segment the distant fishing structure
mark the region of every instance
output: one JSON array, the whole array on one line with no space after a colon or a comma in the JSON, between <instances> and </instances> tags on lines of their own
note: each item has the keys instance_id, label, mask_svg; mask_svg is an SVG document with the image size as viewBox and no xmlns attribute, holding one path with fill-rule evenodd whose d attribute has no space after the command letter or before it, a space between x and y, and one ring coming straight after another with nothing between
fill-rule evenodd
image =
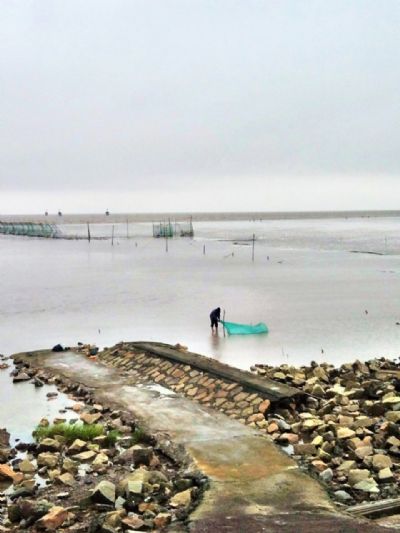
<instances>
[{"instance_id":1,"label":"distant fishing structure","mask_svg":"<svg viewBox=\"0 0 400 533\"><path fill-rule=\"evenodd\" d=\"M156 223L153 223L153 237L158 238L172 238L177 236L182 237L194 237L194 231L193 226L192 216L188 222L173 222L173 223L169 220Z\"/></svg>"},{"instance_id":2,"label":"distant fishing structure","mask_svg":"<svg viewBox=\"0 0 400 533\"><path fill-rule=\"evenodd\" d=\"M43 223L21 222L0 222L0 234L7 235L27 236L31 237L54 238L59 238L61 235L58 228L55 224Z\"/></svg>"}]
</instances>

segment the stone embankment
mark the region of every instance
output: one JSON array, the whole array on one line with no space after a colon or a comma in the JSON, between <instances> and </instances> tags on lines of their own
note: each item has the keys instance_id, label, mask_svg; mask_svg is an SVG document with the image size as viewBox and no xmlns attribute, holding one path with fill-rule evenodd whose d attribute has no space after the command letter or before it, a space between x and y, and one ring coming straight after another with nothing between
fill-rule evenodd
<instances>
[{"instance_id":1,"label":"stone embankment","mask_svg":"<svg viewBox=\"0 0 400 533\"><path fill-rule=\"evenodd\" d=\"M294 405L278 405L267 416L267 432L276 443L289 447L295 458L326 485L336 501L349 505L362 502L398 497L400 492L400 365L382 358L363 363L359 361L336 368L332 365L312 363L309 367L296 368L286 365L275 367L257 365L251 369L260 376L294 386L306 394Z\"/></svg>"},{"instance_id":2,"label":"stone embankment","mask_svg":"<svg viewBox=\"0 0 400 533\"><path fill-rule=\"evenodd\" d=\"M180 345L172 346L156 343L120 343L112 348L99 352L96 356L102 363L128 373L135 382L152 382L166 387L206 406L222 412L231 418L258 429L264 434L268 434L268 422L266 416L274 403L294 398L301 393L298 389L263 378L260 379L248 372L233 368L206 357L188 352L186 348ZM82 347L80 351L86 352L90 356L91 347Z\"/></svg>"},{"instance_id":3,"label":"stone embankment","mask_svg":"<svg viewBox=\"0 0 400 533\"><path fill-rule=\"evenodd\" d=\"M6 430L0 430L0 486L8 489L0 495L0 532L54 530L62 527L62 531L112 533L123 530L160 531L182 525L200 497L207 481L204 476L172 460L155 447L153 440L138 427L129 412L96 403L89 389L81 384L66 381L21 362L13 373L14 382L31 380L36 387L52 382L62 391L68 393L75 402L72 407L73 417L67 420L63 412L56 420L50 421L44 418L38 422L35 442L19 443L14 450L10 445L10 436Z\"/></svg>"}]
</instances>

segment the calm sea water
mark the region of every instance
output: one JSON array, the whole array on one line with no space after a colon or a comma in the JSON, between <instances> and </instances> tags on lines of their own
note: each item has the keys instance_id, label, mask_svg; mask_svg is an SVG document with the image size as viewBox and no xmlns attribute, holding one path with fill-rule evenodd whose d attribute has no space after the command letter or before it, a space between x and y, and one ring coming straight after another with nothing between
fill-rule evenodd
<instances>
[{"instance_id":1,"label":"calm sea water","mask_svg":"<svg viewBox=\"0 0 400 533\"><path fill-rule=\"evenodd\" d=\"M335 363L378 356L398 357L400 350L400 308L400 217L327 218L279 219L260 220L257 216L242 216L241 220L194 220L195 239L178 238L167 241L151 237L151 217L125 220L102 217L62 218L60 227L65 235L85 237L87 230L85 220L91 222L92 237L109 237L104 240L52 240L5 236L0 236L0 352L8 354L23 350L50 347L59 342L69 345L79 341L108 346L122 340L156 340L187 345L190 350L212 356L227 363L246 369L255 362L305 364L313 360L328 360ZM209 311L217 305L226 310L226 320L244 323L266 322L271 330L268 335L237 337L212 336L208 320ZM254 263L249 238L256 235ZM114 247L109 241L114 223Z\"/></svg>"}]
</instances>

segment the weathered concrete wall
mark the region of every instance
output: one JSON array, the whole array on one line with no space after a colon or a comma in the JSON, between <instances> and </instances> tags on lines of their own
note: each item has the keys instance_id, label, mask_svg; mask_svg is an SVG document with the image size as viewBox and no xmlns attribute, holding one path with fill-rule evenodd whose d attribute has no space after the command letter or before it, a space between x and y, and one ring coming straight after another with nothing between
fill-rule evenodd
<instances>
[{"instance_id":1,"label":"weathered concrete wall","mask_svg":"<svg viewBox=\"0 0 400 533\"><path fill-rule=\"evenodd\" d=\"M122 343L111 349L98 353L98 360L109 366L128 372L135 382L151 382L162 385L176 392L184 395L206 406L212 407L245 424L259 429L263 432L267 433L268 424L266 416L272 402L299 393L296 389L289 387L281 388L274 382L268 387L263 379L258 381L248 373L219 364L221 368L221 372L213 360L169 346L152 343ZM206 371L207 365L206 359L210 361L210 369ZM225 376L231 375L232 379L221 377L220 372ZM186 359L190 364L177 361Z\"/></svg>"}]
</instances>

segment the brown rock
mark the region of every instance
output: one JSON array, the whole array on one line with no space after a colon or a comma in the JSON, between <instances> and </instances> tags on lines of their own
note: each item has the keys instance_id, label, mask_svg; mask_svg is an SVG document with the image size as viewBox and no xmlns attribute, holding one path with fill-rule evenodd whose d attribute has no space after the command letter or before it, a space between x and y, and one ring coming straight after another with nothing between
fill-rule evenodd
<instances>
[{"instance_id":1,"label":"brown rock","mask_svg":"<svg viewBox=\"0 0 400 533\"><path fill-rule=\"evenodd\" d=\"M360 481L365 480L370 478L370 473L368 470L358 469L351 469L348 474L348 481L351 486L353 486L360 482Z\"/></svg>"},{"instance_id":2,"label":"brown rock","mask_svg":"<svg viewBox=\"0 0 400 533\"><path fill-rule=\"evenodd\" d=\"M121 522L126 528L134 530L138 530L142 529L145 524L145 522L136 514L131 513L133 514L131 514L125 518L123 518Z\"/></svg>"},{"instance_id":3,"label":"brown rock","mask_svg":"<svg viewBox=\"0 0 400 533\"><path fill-rule=\"evenodd\" d=\"M58 463L60 454L58 453L57 453L44 452L39 454L37 458L37 462L38 466L46 466L50 468L54 468Z\"/></svg>"},{"instance_id":4,"label":"brown rock","mask_svg":"<svg viewBox=\"0 0 400 533\"><path fill-rule=\"evenodd\" d=\"M355 435L356 435L354 431L346 427L338 427L336 431L337 438L340 439L349 439L355 437Z\"/></svg>"},{"instance_id":5,"label":"brown rock","mask_svg":"<svg viewBox=\"0 0 400 533\"><path fill-rule=\"evenodd\" d=\"M34 464L27 459L25 459L21 461L18 466L19 470L24 473L32 473L36 471L37 469Z\"/></svg>"},{"instance_id":6,"label":"brown rock","mask_svg":"<svg viewBox=\"0 0 400 533\"><path fill-rule=\"evenodd\" d=\"M75 460L82 462L90 461L96 456L96 452L89 450L80 453L73 456Z\"/></svg>"},{"instance_id":7,"label":"brown rock","mask_svg":"<svg viewBox=\"0 0 400 533\"><path fill-rule=\"evenodd\" d=\"M56 478L59 482L67 486L72 486L75 484L75 480L73 476L69 473L67 472L60 475Z\"/></svg>"},{"instance_id":8,"label":"brown rock","mask_svg":"<svg viewBox=\"0 0 400 533\"><path fill-rule=\"evenodd\" d=\"M84 423L89 425L94 424L103 416L99 413L89 414L91 413L82 413L80 416L80 418Z\"/></svg>"},{"instance_id":9,"label":"brown rock","mask_svg":"<svg viewBox=\"0 0 400 533\"><path fill-rule=\"evenodd\" d=\"M171 521L172 515L169 513L159 513L154 519L154 524L156 528L161 529L165 528Z\"/></svg>"},{"instance_id":10,"label":"brown rock","mask_svg":"<svg viewBox=\"0 0 400 533\"><path fill-rule=\"evenodd\" d=\"M68 517L68 511L62 507L54 506L49 512L36 522L36 527L40 529L53 530L53 531L60 527Z\"/></svg>"},{"instance_id":11,"label":"brown rock","mask_svg":"<svg viewBox=\"0 0 400 533\"><path fill-rule=\"evenodd\" d=\"M16 483L20 482L23 478L23 474L15 472L9 465L5 464L0 464L0 478L7 479L11 480Z\"/></svg>"},{"instance_id":12,"label":"brown rock","mask_svg":"<svg viewBox=\"0 0 400 533\"><path fill-rule=\"evenodd\" d=\"M363 446L356 448L354 451L354 453L358 459L362 459L361 460L368 456L373 454L373 450L372 446Z\"/></svg>"},{"instance_id":13,"label":"brown rock","mask_svg":"<svg viewBox=\"0 0 400 533\"><path fill-rule=\"evenodd\" d=\"M278 425L274 422L273 422L269 424L267 430L269 434L271 434L279 431L279 429Z\"/></svg>"},{"instance_id":14,"label":"brown rock","mask_svg":"<svg viewBox=\"0 0 400 533\"><path fill-rule=\"evenodd\" d=\"M372 464L373 468L377 471L379 471L386 468L391 468L392 466L392 462L389 456L381 454L375 454L372 458Z\"/></svg>"},{"instance_id":15,"label":"brown rock","mask_svg":"<svg viewBox=\"0 0 400 533\"><path fill-rule=\"evenodd\" d=\"M87 442L79 439L76 439L68 449L68 453L72 454L81 452L87 449Z\"/></svg>"},{"instance_id":16,"label":"brown rock","mask_svg":"<svg viewBox=\"0 0 400 533\"><path fill-rule=\"evenodd\" d=\"M320 460L313 460L311 464L313 465L314 469L318 472L322 472L328 468L328 467L325 462L324 462Z\"/></svg>"},{"instance_id":17,"label":"brown rock","mask_svg":"<svg viewBox=\"0 0 400 533\"><path fill-rule=\"evenodd\" d=\"M297 444L299 440L299 436L293 433L282 433L278 438L278 442L282 443Z\"/></svg>"},{"instance_id":18,"label":"brown rock","mask_svg":"<svg viewBox=\"0 0 400 533\"><path fill-rule=\"evenodd\" d=\"M294 453L297 455L316 455L317 451L316 446L312 444L295 444L294 447Z\"/></svg>"},{"instance_id":19,"label":"brown rock","mask_svg":"<svg viewBox=\"0 0 400 533\"><path fill-rule=\"evenodd\" d=\"M269 410L271 403L268 399L266 399L262 402L261 402L258 408L259 412L263 414L264 414Z\"/></svg>"},{"instance_id":20,"label":"brown rock","mask_svg":"<svg viewBox=\"0 0 400 533\"><path fill-rule=\"evenodd\" d=\"M170 502L170 506L174 508L182 507L186 508L190 506L192 496L191 495L191 489L187 489L187 490L180 492L176 493L171 499Z\"/></svg>"}]
</instances>

